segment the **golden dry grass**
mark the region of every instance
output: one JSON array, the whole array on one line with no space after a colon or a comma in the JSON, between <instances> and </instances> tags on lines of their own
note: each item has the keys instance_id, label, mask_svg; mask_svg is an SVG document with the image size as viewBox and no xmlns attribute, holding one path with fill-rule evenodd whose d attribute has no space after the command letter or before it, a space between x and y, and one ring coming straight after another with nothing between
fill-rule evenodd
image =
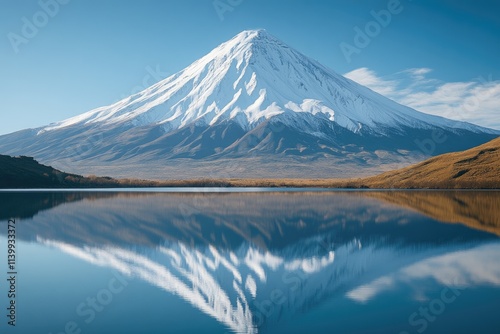
<instances>
[{"instance_id":1,"label":"golden dry grass","mask_svg":"<svg viewBox=\"0 0 500 334\"><path fill-rule=\"evenodd\" d=\"M434 157L418 164L394 171L387 172L376 176L363 179L362 182L371 188L413 188L454 189L461 188L463 189L500 188L500 137L487 143L471 149L461 152L450 153Z\"/></svg>"}]
</instances>

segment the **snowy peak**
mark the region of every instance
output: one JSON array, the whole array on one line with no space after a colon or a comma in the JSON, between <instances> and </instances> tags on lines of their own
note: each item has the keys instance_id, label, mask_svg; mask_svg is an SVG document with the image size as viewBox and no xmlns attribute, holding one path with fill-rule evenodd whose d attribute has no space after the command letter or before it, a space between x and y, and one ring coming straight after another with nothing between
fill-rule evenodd
<instances>
[{"instance_id":1,"label":"snowy peak","mask_svg":"<svg viewBox=\"0 0 500 334\"><path fill-rule=\"evenodd\" d=\"M222 59L239 60L243 57L247 60L266 54L266 50L271 49L290 49L287 45L282 42L262 29L258 30L247 30L240 33L228 41L220 45L213 50L204 58L211 59L221 57Z\"/></svg>"},{"instance_id":2,"label":"snowy peak","mask_svg":"<svg viewBox=\"0 0 500 334\"><path fill-rule=\"evenodd\" d=\"M257 30L247 30L243 31L228 41L223 43L213 50L212 52L219 52L223 54L236 54L235 50L245 48L251 48L255 46L262 46L274 44L274 45L287 47L282 42L273 36L267 33L267 31L263 29L259 29Z\"/></svg>"},{"instance_id":3,"label":"snowy peak","mask_svg":"<svg viewBox=\"0 0 500 334\"><path fill-rule=\"evenodd\" d=\"M167 133L193 124L210 126L229 120L236 122L242 129L250 130L262 122L279 115L281 121L293 127L308 128L310 132L315 132L326 121L344 128L354 133L362 131L384 135L387 128L398 130L404 127L427 129L434 127L460 128L476 131L483 131L469 124L424 114L398 104L336 73L288 46L264 30L248 30L240 33L230 40L218 46L209 53L183 70L138 93L109 106L96 109L81 115L44 128L39 133L77 125L94 125L161 126Z\"/></svg>"}]
</instances>

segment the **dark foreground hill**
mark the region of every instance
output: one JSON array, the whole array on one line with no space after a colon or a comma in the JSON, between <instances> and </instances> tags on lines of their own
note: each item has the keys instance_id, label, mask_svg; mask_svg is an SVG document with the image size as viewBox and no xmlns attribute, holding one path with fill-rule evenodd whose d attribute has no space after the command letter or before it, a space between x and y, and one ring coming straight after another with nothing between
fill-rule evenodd
<instances>
[{"instance_id":1,"label":"dark foreground hill","mask_svg":"<svg viewBox=\"0 0 500 334\"><path fill-rule=\"evenodd\" d=\"M102 177L84 177L79 175L66 173L55 169L51 167L40 164L32 158L24 156L16 157L12 157L4 155L0 155L0 188L63 188L88 187L111 186L117 182L110 178Z\"/></svg>"}]
</instances>

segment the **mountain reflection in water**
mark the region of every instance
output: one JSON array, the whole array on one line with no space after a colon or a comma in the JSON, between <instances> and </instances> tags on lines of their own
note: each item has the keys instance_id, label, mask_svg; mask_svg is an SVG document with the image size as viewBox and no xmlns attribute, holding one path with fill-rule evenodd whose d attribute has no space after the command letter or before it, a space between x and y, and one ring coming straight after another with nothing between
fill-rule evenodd
<instances>
[{"instance_id":1,"label":"mountain reflection in water","mask_svg":"<svg viewBox=\"0 0 500 334\"><path fill-rule=\"evenodd\" d=\"M429 293L429 284L420 284L431 280L434 285L461 288L486 286L499 288L500 284L500 261L499 224L500 192L361 192L224 194L120 193L0 193L3 206L2 219L21 217L22 224L17 238L54 249L96 266L115 271L177 296L232 331L240 333L284 332L284 325L335 301L345 300L361 304L368 304L403 286L409 287L409 299L416 303ZM408 313L399 319L393 320L408 328ZM328 328L334 329L338 326L333 321Z\"/></svg>"}]
</instances>

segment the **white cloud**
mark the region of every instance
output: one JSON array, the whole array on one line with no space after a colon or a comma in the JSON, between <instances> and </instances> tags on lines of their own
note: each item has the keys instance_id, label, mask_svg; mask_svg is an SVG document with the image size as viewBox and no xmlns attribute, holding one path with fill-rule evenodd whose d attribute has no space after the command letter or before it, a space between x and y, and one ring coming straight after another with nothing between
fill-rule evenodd
<instances>
[{"instance_id":1,"label":"white cloud","mask_svg":"<svg viewBox=\"0 0 500 334\"><path fill-rule=\"evenodd\" d=\"M423 80L425 77L425 75L433 71L431 70L433 69L425 68L410 68L412 69L408 69L400 73L405 73L409 74L414 78L419 80Z\"/></svg>"},{"instance_id":2,"label":"white cloud","mask_svg":"<svg viewBox=\"0 0 500 334\"><path fill-rule=\"evenodd\" d=\"M487 79L481 78L466 82L451 82L447 83L425 77L433 71L428 68L412 68L384 77L378 76L373 70L363 67L345 74L344 76L402 104L423 112L461 121L465 121L487 127L500 129L500 80L493 81L491 77Z\"/></svg>"},{"instance_id":3,"label":"white cloud","mask_svg":"<svg viewBox=\"0 0 500 334\"><path fill-rule=\"evenodd\" d=\"M390 96L396 93L397 83L396 81L389 81L377 76L375 72L365 67L363 67L352 71L344 75L346 77L363 85L368 87L373 90L381 94L386 96Z\"/></svg>"}]
</instances>

